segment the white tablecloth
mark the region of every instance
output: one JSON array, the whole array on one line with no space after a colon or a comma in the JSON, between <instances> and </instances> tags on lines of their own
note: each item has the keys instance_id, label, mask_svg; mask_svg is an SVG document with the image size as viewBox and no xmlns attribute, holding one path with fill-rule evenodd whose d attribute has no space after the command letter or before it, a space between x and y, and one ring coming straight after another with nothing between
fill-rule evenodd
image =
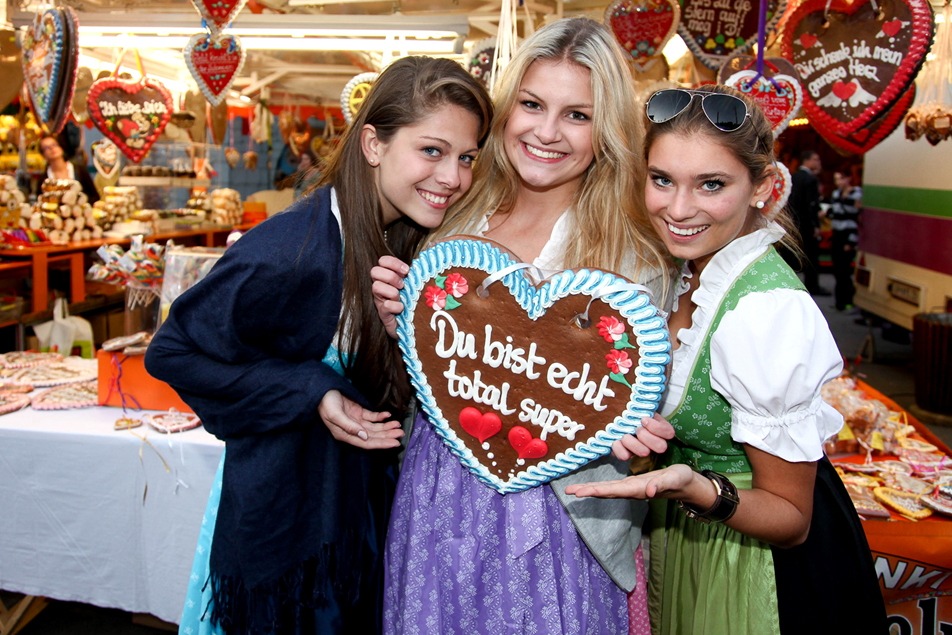
<instances>
[{"instance_id":1,"label":"white tablecloth","mask_svg":"<svg viewBox=\"0 0 952 635\"><path fill-rule=\"evenodd\" d=\"M113 424L123 412L117 408L102 407L56 411L39 411L29 408L0 417L0 589L150 614L169 622L179 621L202 515L224 445L202 428L172 435L163 434L145 425L129 431L114 431Z\"/></svg>"}]
</instances>

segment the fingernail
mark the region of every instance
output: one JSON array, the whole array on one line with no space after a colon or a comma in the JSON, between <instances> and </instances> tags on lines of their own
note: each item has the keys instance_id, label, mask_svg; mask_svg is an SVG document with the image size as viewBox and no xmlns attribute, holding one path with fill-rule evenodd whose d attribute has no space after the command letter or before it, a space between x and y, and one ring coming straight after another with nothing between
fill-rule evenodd
<instances>
[{"instance_id":1,"label":"fingernail","mask_svg":"<svg viewBox=\"0 0 952 635\"><path fill-rule=\"evenodd\" d=\"M365 441L369 439L368 435L365 431L361 430L357 433L358 437Z\"/></svg>"}]
</instances>

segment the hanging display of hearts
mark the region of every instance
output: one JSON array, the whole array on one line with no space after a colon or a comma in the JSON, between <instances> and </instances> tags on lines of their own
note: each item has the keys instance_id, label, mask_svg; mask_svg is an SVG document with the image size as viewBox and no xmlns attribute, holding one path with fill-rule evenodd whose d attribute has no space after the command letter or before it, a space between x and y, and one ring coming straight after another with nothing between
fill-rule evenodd
<instances>
[{"instance_id":1,"label":"hanging display of hearts","mask_svg":"<svg viewBox=\"0 0 952 635\"><path fill-rule=\"evenodd\" d=\"M23 38L23 51L22 55L23 73L31 106L38 123L48 132L55 134L64 126L70 110L77 69L76 39L78 28L75 12L70 8L60 9L53 8L36 14L31 27L26 29Z\"/></svg>"},{"instance_id":2,"label":"hanging display of hearts","mask_svg":"<svg viewBox=\"0 0 952 635\"><path fill-rule=\"evenodd\" d=\"M95 81L90 88L86 107L94 125L108 138L114 142L120 151L135 163L139 163L147 154L169 122L172 112L172 98L167 89L159 82L144 76L138 80L127 80L112 76Z\"/></svg>"},{"instance_id":3,"label":"hanging display of hearts","mask_svg":"<svg viewBox=\"0 0 952 635\"><path fill-rule=\"evenodd\" d=\"M191 36L184 50L184 55L186 64L201 91L212 105L219 105L225 98L228 90L238 75L245 61L245 53L237 36L224 34L214 35L201 33Z\"/></svg>"},{"instance_id":4,"label":"hanging display of hearts","mask_svg":"<svg viewBox=\"0 0 952 635\"><path fill-rule=\"evenodd\" d=\"M758 104L771 124L774 138L778 137L799 112L802 104L802 92L799 81L795 76L780 74L771 74L767 67L762 73L752 70L744 70L736 72L725 80L723 84L736 88Z\"/></svg>"},{"instance_id":5,"label":"hanging display of hearts","mask_svg":"<svg viewBox=\"0 0 952 635\"><path fill-rule=\"evenodd\" d=\"M235 19L247 2L247 0L192 0L192 3L203 19L207 27L213 35L217 35Z\"/></svg>"},{"instance_id":6,"label":"hanging display of hearts","mask_svg":"<svg viewBox=\"0 0 952 635\"><path fill-rule=\"evenodd\" d=\"M757 4L751 0L726 0L712 3L708 0L683 0L681 11L681 19L678 25L678 32L692 53L709 69L716 70L733 54L749 50L758 39L758 19ZM766 4L765 33L771 31L787 7L784 0L763 0Z\"/></svg>"},{"instance_id":7,"label":"hanging display of hearts","mask_svg":"<svg viewBox=\"0 0 952 635\"><path fill-rule=\"evenodd\" d=\"M398 316L397 339L422 408L448 448L479 480L501 493L517 492L550 481L608 453L614 441L637 430L642 418L655 412L664 389L670 346L665 320L641 288L611 273L597 270L561 271L537 285L526 273L526 268L500 246L489 241L460 237L434 244L413 261L400 296L406 309Z\"/></svg>"},{"instance_id":8,"label":"hanging display of hearts","mask_svg":"<svg viewBox=\"0 0 952 635\"><path fill-rule=\"evenodd\" d=\"M924 61L932 41L934 28L932 8L928 0L856 0L851 3L841 0L806 0L789 15L781 40L781 54L795 65L804 87L804 109L814 128L825 137L846 137L864 127L893 106L908 90Z\"/></svg>"},{"instance_id":9,"label":"hanging display of hearts","mask_svg":"<svg viewBox=\"0 0 952 635\"><path fill-rule=\"evenodd\" d=\"M615 0L605 9L604 20L639 72L643 71L659 59L663 48L677 30L680 17L680 5L678 0Z\"/></svg>"}]
</instances>

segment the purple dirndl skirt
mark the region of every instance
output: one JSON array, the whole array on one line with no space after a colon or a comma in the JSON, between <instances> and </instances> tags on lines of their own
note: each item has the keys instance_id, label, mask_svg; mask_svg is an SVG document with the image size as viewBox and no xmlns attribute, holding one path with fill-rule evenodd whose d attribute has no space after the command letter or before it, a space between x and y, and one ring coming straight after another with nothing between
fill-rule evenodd
<instances>
[{"instance_id":1,"label":"purple dirndl skirt","mask_svg":"<svg viewBox=\"0 0 952 635\"><path fill-rule=\"evenodd\" d=\"M582 541L565 510L548 485L504 497L480 482L452 455L423 416L416 420L402 467L388 533L385 557L384 633L392 634L450 635L581 634L616 635L628 633L628 609L626 592L613 583Z\"/></svg>"}]
</instances>

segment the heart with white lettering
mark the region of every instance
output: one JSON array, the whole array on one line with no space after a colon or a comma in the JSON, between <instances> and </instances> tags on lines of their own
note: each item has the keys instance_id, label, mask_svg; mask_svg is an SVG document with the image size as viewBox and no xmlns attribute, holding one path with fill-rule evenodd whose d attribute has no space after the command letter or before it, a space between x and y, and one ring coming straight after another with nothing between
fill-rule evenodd
<instances>
[{"instance_id":1,"label":"heart with white lettering","mask_svg":"<svg viewBox=\"0 0 952 635\"><path fill-rule=\"evenodd\" d=\"M191 36L184 51L186 64L200 89L212 105L219 105L225 97L228 90L237 77L245 61L245 53L237 36L220 34L216 36L202 33Z\"/></svg>"},{"instance_id":2,"label":"heart with white lettering","mask_svg":"<svg viewBox=\"0 0 952 635\"><path fill-rule=\"evenodd\" d=\"M50 133L57 133L65 123L68 114L75 82L76 66L74 53L75 15L71 9L59 9L53 8L36 14L31 27L24 32L22 60L24 77L31 105L37 121Z\"/></svg>"},{"instance_id":3,"label":"heart with white lettering","mask_svg":"<svg viewBox=\"0 0 952 635\"><path fill-rule=\"evenodd\" d=\"M865 126L886 111L906 93L924 62L934 35L933 10L928 0L806 0L789 15L781 39L781 54L795 65L803 85L804 110L816 130L825 137L846 137Z\"/></svg>"},{"instance_id":4,"label":"heart with white lettering","mask_svg":"<svg viewBox=\"0 0 952 635\"><path fill-rule=\"evenodd\" d=\"M167 89L158 81L145 77L138 80L126 80L112 77L96 80L90 88L87 100L87 108L92 123L124 153L133 162L138 163L146 156L170 120L172 113L172 99Z\"/></svg>"},{"instance_id":5,"label":"heart with white lettering","mask_svg":"<svg viewBox=\"0 0 952 635\"><path fill-rule=\"evenodd\" d=\"M678 32L692 53L709 69L716 70L733 54L749 50L758 40L759 19L757 2L749 0L683 0ZM765 32L770 33L786 9L786 0L766 0Z\"/></svg>"},{"instance_id":6,"label":"heart with white lettering","mask_svg":"<svg viewBox=\"0 0 952 635\"><path fill-rule=\"evenodd\" d=\"M661 56L664 46L676 32L680 14L680 3L676 0L615 0L605 9L604 20L637 69L641 69Z\"/></svg>"},{"instance_id":7,"label":"heart with white lettering","mask_svg":"<svg viewBox=\"0 0 952 635\"><path fill-rule=\"evenodd\" d=\"M596 269L565 270L536 284L527 272L532 266L520 263L498 243L469 237L455 237L431 246L414 259L400 295L406 309L397 317L398 342L423 411L449 449L482 482L503 494L528 489L570 472L607 453L614 441L637 430L643 417L654 414L664 390L670 345L666 323L644 288L614 274Z\"/></svg>"},{"instance_id":8,"label":"heart with white lettering","mask_svg":"<svg viewBox=\"0 0 952 635\"><path fill-rule=\"evenodd\" d=\"M247 0L192 0L193 4L205 22L205 24L213 35L217 35L234 20L247 3Z\"/></svg>"},{"instance_id":9,"label":"heart with white lettering","mask_svg":"<svg viewBox=\"0 0 952 635\"><path fill-rule=\"evenodd\" d=\"M738 71L725 80L723 84L736 88L749 97L761 107L772 127L774 138L778 137L800 110L802 103L802 91L798 80L794 77L782 74L773 75L766 68L762 74L752 70Z\"/></svg>"}]
</instances>

